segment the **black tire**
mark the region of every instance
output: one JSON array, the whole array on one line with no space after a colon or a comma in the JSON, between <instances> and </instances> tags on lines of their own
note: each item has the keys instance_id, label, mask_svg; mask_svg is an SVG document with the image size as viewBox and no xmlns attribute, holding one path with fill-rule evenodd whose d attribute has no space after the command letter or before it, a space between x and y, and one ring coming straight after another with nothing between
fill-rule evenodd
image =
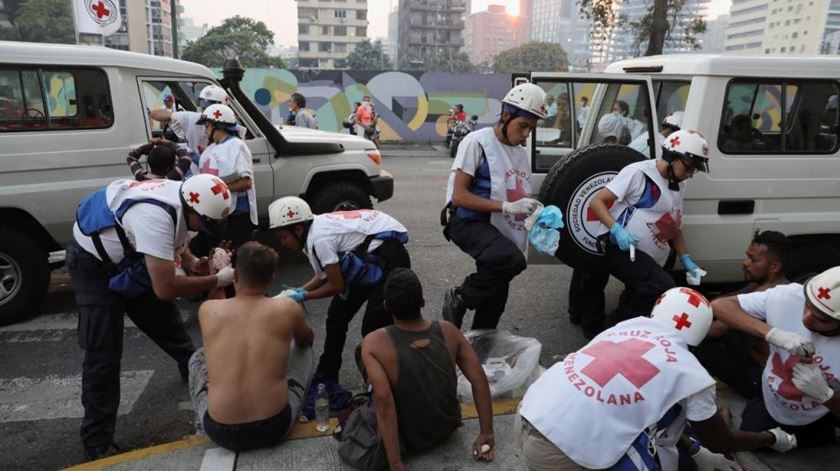
<instances>
[{"instance_id":1,"label":"black tire","mask_svg":"<svg viewBox=\"0 0 840 471\"><path fill-rule=\"evenodd\" d=\"M455 158L460 143L460 139L456 140L453 140L453 141L450 146L450 152L449 150L450 158Z\"/></svg>"},{"instance_id":2,"label":"black tire","mask_svg":"<svg viewBox=\"0 0 840 471\"><path fill-rule=\"evenodd\" d=\"M372 204L370 198L366 189L360 184L353 181L336 181L317 188L307 198L315 214L362 209L372 209Z\"/></svg>"},{"instance_id":3,"label":"black tire","mask_svg":"<svg viewBox=\"0 0 840 471\"><path fill-rule=\"evenodd\" d=\"M599 144L578 149L558 160L550 169L540 190L540 200L546 205L555 205L563 212L565 226L561 231L560 242L556 256L562 261L573 268L583 268L597 262L602 255L597 252L595 242L600 224L597 220L587 219L586 209L590 199L617 175L620 170L629 164L646 159L642 154L625 146L613 144Z\"/></svg>"},{"instance_id":4,"label":"black tire","mask_svg":"<svg viewBox=\"0 0 840 471\"><path fill-rule=\"evenodd\" d=\"M802 282L813 276L833 267L840 265L840 242L838 237L828 236L815 236L792 238L790 245L790 249L785 271L787 276L791 281Z\"/></svg>"},{"instance_id":5,"label":"black tire","mask_svg":"<svg viewBox=\"0 0 840 471\"><path fill-rule=\"evenodd\" d=\"M11 228L0 228L0 325L10 324L23 318L37 309L44 298L50 282L50 268L48 262L48 254L43 250L21 231Z\"/></svg>"}]
</instances>

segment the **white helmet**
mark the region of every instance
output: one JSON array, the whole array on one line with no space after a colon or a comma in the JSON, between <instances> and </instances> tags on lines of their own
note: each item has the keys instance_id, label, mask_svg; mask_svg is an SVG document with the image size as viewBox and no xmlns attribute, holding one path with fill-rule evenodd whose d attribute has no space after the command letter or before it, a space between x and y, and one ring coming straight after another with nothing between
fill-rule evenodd
<instances>
[{"instance_id":1,"label":"white helmet","mask_svg":"<svg viewBox=\"0 0 840 471\"><path fill-rule=\"evenodd\" d=\"M232 109L226 105L220 104L215 104L208 107L203 111L200 119L196 121L196 124L201 125L207 122L231 132L236 132L237 130L236 116Z\"/></svg>"},{"instance_id":2,"label":"white helmet","mask_svg":"<svg viewBox=\"0 0 840 471\"><path fill-rule=\"evenodd\" d=\"M668 162L672 162L676 159L680 159L695 170L709 173L708 156L709 152L707 142L700 132L693 130L679 130L669 135L663 142L663 159Z\"/></svg>"},{"instance_id":3,"label":"white helmet","mask_svg":"<svg viewBox=\"0 0 840 471\"><path fill-rule=\"evenodd\" d=\"M679 332L690 347L699 345L706 336L711 326L713 319L713 314L708 300L698 292L690 288L677 287L668 290L659 297L651 313L651 318Z\"/></svg>"},{"instance_id":4,"label":"white helmet","mask_svg":"<svg viewBox=\"0 0 840 471\"><path fill-rule=\"evenodd\" d=\"M204 218L217 221L224 219L228 216L231 210L231 196L227 185L218 177L208 174L201 174L190 177L181 184L181 197L184 205Z\"/></svg>"},{"instance_id":5,"label":"white helmet","mask_svg":"<svg viewBox=\"0 0 840 471\"><path fill-rule=\"evenodd\" d=\"M202 89L199 95L199 100L204 100L211 103L226 104L228 100L228 96L225 90L219 86L215 85L208 85Z\"/></svg>"},{"instance_id":6,"label":"white helmet","mask_svg":"<svg viewBox=\"0 0 840 471\"><path fill-rule=\"evenodd\" d=\"M299 197L291 196L286 196L278 199L270 204L268 208L269 220L269 229L280 228L312 220L314 216L308 203Z\"/></svg>"},{"instance_id":7,"label":"white helmet","mask_svg":"<svg viewBox=\"0 0 840 471\"><path fill-rule=\"evenodd\" d=\"M544 119L545 115L545 109L546 93L539 86L529 83L523 83L512 88L503 99L503 103L510 105L532 115L537 119Z\"/></svg>"},{"instance_id":8,"label":"white helmet","mask_svg":"<svg viewBox=\"0 0 840 471\"><path fill-rule=\"evenodd\" d=\"M834 267L823 272L813 277L806 282L804 289L808 301L822 313L835 319L840 320L840 267Z\"/></svg>"},{"instance_id":9,"label":"white helmet","mask_svg":"<svg viewBox=\"0 0 840 471\"><path fill-rule=\"evenodd\" d=\"M666 126L672 128L675 132L681 129L683 118L685 113L681 111L675 111L668 114L664 119L661 126Z\"/></svg>"}]
</instances>

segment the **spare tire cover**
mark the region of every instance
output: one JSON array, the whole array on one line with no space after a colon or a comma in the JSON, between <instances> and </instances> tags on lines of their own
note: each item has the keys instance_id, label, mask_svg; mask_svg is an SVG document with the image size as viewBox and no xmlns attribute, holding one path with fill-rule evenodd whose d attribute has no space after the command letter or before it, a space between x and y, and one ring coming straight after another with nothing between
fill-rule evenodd
<instances>
[{"instance_id":1,"label":"spare tire cover","mask_svg":"<svg viewBox=\"0 0 840 471\"><path fill-rule=\"evenodd\" d=\"M596 240L602 227L600 222L589 209L589 204L596 193L607 185L626 165L647 159L644 155L626 146L614 144L598 144L577 149L557 161L551 168L547 174L540 191L540 199L544 204L557 206L563 214L565 226L562 230L558 249L555 255L562 261L573 268L584 268L598 261L603 255L597 251Z\"/></svg>"}]
</instances>

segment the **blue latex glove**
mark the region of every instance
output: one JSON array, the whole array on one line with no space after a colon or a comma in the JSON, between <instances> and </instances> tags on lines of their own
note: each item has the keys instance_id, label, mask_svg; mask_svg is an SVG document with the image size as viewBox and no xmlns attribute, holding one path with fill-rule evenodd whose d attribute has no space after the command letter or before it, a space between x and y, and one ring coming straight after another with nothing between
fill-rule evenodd
<instances>
[{"instance_id":1,"label":"blue latex glove","mask_svg":"<svg viewBox=\"0 0 840 471\"><path fill-rule=\"evenodd\" d=\"M299 288L292 288L293 294L289 296L292 299L299 303L302 303L305 299L305 295L306 291L301 287L297 287Z\"/></svg>"},{"instance_id":2,"label":"blue latex glove","mask_svg":"<svg viewBox=\"0 0 840 471\"><path fill-rule=\"evenodd\" d=\"M697 271L701 268L693 261L692 257L688 254L684 254L679 257L684 268L689 272L696 275Z\"/></svg>"},{"instance_id":3,"label":"blue latex glove","mask_svg":"<svg viewBox=\"0 0 840 471\"><path fill-rule=\"evenodd\" d=\"M637 237L628 231L618 223L614 223L610 228L610 232L619 247L621 251L629 251L631 245L637 245L639 241Z\"/></svg>"}]
</instances>

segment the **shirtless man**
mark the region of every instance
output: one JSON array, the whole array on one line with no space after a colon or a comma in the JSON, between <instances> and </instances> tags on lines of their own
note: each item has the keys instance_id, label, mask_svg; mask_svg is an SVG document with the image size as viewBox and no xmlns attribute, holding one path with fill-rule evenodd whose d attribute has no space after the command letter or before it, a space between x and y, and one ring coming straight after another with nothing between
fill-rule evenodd
<instances>
[{"instance_id":1,"label":"shirtless man","mask_svg":"<svg viewBox=\"0 0 840 471\"><path fill-rule=\"evenodd\" d=\"M204 345L190 360L190 391L196 413L196 427L217 444L233 451L242 451L276 445L284 439L297 418L314 370L313 331L307 324L301 306L290 298L266 298L266 289L273 279L278 256L272 249L256 242L247 242L237 252L234 280L236 294L234 298L208 300L200 306L198 314ZM216 290L210 297L224 297L224 290Z\"/></svg>"}]
</instances>

